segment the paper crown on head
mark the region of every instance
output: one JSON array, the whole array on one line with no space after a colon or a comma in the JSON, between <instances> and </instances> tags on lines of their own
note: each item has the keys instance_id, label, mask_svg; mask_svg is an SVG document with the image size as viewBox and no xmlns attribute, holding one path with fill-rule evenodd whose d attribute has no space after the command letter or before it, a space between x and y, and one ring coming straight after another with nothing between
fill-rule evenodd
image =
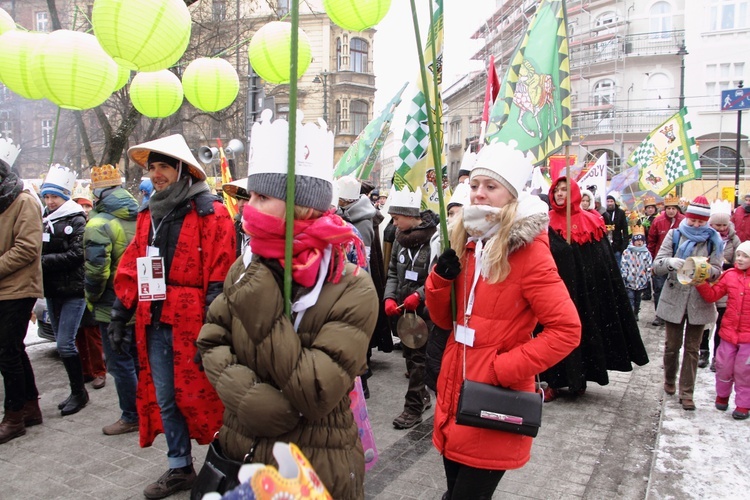
<instances>
[{"instance_id":1,"label":"paper crown on head","mask_svg":"<svg viewBox=\"0 0 750 500\"><path fill-rule=\"evenodd\" d=\"M453 205L460 205L462 206L470 204L470 186L467 182L463 182L458 184L453 191L449 202L447 206L449 209Z\"/></svg>"},{"instance_id":2,"label":"paper crown on head","mask_svg":"<svg viewBox=\"0 0 750 500\"><path fill-rule=\"evenodd\" d=\"M249 194L247 191L247 178L243 178L222 185L222 189L224 193L233 198L238 199L236 198L247 200L249 200Z\"/></svg>"},{"instance_id":3,"label":"paper crown on head","mask_svg":"<svg viewBox=\"0 0 750 500\"><path fill-rule=\"evenodd\" d=\"M511 139L507 144L502 142L495 142L484 146L478 154L476 162L471 172L471 178L480 175L491 177L505 186L516 199L534 170L531 155L526 155L517 148L518 142Z\"/></svg>"},{"instance_id":4,"label":"paper crown on head","mask_svg":"<svg viewBox=\"0 0 750 500\"><path fill-rule=\"evenodd\" d=\"M77 174L73 171L66 167L58 164L54 164L50 168L42 184L40 191L42 196L46 194L56 195L66 200L70 199L76 182Z\"/></svg>"},{"instance_id":5,"label":"paper crown on head","mask_svg":"<svg viewBox=\"0 0 750 500\"><path fill-rule=\"evenodd\" d=\"M295 205L312 208L324 212L328 210L332 195L333 173L333 133L328 128L325 122L302 124L303 114L299 109L297 115L295 169ZM280 199L286 200L286 180L288 156L288 121L283 119L272 120L273 112L267 109L261 113L261 119L253 125L248 156L248 190Z\"/></svg>"},{"instance_id":6,"label":"paper crown on head","mask_svg":"<svg viewBox=\"0 0 750 500\"><path fill-rule=\"evenodd\" d=\"M21 150L20 146L13 144L11 138L0 137L0 160L6 163L9 168L12 167L19 154Z\"/></svg>"},{"instance_id":7,"label":"paper crown on head","mask_svg":"<svg viewBox=\"0 0 750 500\"><path fill-rule=\"evenodd\" d=\"M644 199L644 207L652 206L656 206L656 198L653 196L646 196Z\"/></svg>"},{"instance_id":8,"label":"paper crown on head","mask_svg":"<svg viewBox=\"0 0 750 500\"><path fill-rule=\"evenodd\" d=\"M710 217L710 206L708 201L705 196L699 195L692 200L687 207L685 215L689 218L708 221Z\"/></svg>"},{"instance_id":9,"label":"paper crown on head","mask_svg":"<svg viewBox=\"0 0 750 500\"><path fill-rule=\"evenodd\" d=\"M128 156L144 169L148 169L148 158L150 153L154 152L169 156L182 162L188 169L190 174L195 178L199 180L206 180L206 173L195 158L183 136L179 134L175 134L134 146L128 149Z\"/></svg>"},{"instance_id":10,"label":"paper crown on head","mask_svg":"<svg viewBox=\"0 0 750 500\"><path fill-rule=\"evenodd\" d=\"M119 171L113 166L109 164L98 166L96 166L91 169L91 188L94 189L116 186L120 186L122 184L122 180Z\"/></svg>"},{"instance_id":11,"label":"paper crown on head","mask_svg":"<svg viewBox=\"0 0 750 500\"><path fill-rule=\"evenodd\" d=\"M83 200L87 201L89 205L93 206L92 202L93 198L92 192L90 187L82 185L80 182L76 182L72 192L71 199L72 199L80 204L79 200Z\"/></svg>"},{"instance_id":12,"label":"paper crown on head","mask_svg":"<svg viewBox=\"0 0 750 500\"><path fill-rule=\"evenodd\" d=\"M402 190L398 191L395 187L390 196L389 215L401 215L413 217L420 217L422 194L420 187L413 192L405 185Z\"/></svg>"},{"instance_id":13,"label":"paper crown on head","mask_svg":"<svg viewBox=\"0 0 750 500\"><path fill-rule=\"evenodd\" d=\"M732 212L732 205L729 201L718 199L710 203L710 210L711 216L718 214L726 214L731 216Z\"/></svg>"},{"instance_id":14,"label":"paper crown on head","mask_svg":"<svg viewBox=\"0 0 750 500\"><path fill-rule=\"evenodd\" d=\"M645 230L643 226L641 225L634 225L631 230L632 236L638 236L636 235L645 236Z\"/></svg>"},{"instance_id":15,"label":"paper crown on head","mask_svg":"<svg viewBox=\"0 0 750 500\"><path fill-rule=\"evenodd\" d=\"M469 145L466 149L463 155L458 175L467 175L474 167L476 163L477 159L477 153L471 151L471 146Z\"/></svg>"},{"instance_id":16,"label":"paper crown on head","mask_svg":"<svg viewBox=\"0 0 750 500\"><path fill-rule=\"evenodd\" d=\"M668 206L678 206L679 204L680 199L676 196L670 194L665 197L664 202L665 207Z\"/></svg>"},{"instance_id":17,"label":"paper crown on head","mask_svg":"<svg viewBox=\"0 0 750 500\"><path fill-rule=\"evenodd\" d=\"M335 183L338 189L338 198L346 200L356 200L360 198L361 182L352 176L343 176L336 180Z\"/></svg>"}]
</instances>

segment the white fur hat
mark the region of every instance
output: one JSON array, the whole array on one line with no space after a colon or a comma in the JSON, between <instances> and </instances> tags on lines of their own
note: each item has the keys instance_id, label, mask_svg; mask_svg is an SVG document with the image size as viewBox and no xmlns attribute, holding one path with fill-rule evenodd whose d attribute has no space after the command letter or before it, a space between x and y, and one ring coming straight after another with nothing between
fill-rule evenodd
<instances>
[{"instance_id":1,"label":"white fur hat","mask_svg":"<svg viewBox=\"0 0 750 500\"><path fill-rule=\"evenodd\" d=\"M518 142L511 140L506 144L498 141L485 146L480 150L474 167L471 171L471 178L478 176L487 176L496 180L505 186L516 199L531 176L533 169L532 157L517 149Z\"/></svg>"}]
</instances>

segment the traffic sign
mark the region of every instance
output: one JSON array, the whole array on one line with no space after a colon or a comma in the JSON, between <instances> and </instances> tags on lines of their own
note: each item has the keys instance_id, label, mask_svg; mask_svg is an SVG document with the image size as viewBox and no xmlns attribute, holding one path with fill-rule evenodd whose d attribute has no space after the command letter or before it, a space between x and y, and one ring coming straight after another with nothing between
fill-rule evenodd
<instances>
[{"instance_id":1,"label":"traffic sign","mask_svg":"<svg viewBox=\"0 0 750 500\"><path fill-rule=\"evenodd\" d=\"M722 91L721 98L721 111L731 111L738 110L738 111L750 109L750 88L739 88L735 89L727 90Z\"/></svg>"}]
</instances>

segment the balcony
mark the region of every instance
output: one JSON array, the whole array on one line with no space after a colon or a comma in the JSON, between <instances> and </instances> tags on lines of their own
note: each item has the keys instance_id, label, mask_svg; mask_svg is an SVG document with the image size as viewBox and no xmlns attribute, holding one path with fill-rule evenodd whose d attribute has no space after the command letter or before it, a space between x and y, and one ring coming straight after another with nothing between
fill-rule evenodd
<instances>
[{"instance_id":1,"label":"balcony","mask_svg":"<svg viewBox=\"0 0 750 500\"><path fill-rule=\"evenodd\" d=\"M636 57L666 55L676 55L684 43L684 30L646 33L628 35L619 35L612 33L586 38L578 38L576 45L571 44L570 55L570 69L575 69L596 64L611 62L626 57Z\"/></svg>"},{"instance_id":2,"label":"balcony","mask_svg":"<svg viewBox=\"0 0 750 500\"><path fill-rule=\"evenodd\" d=\"M660 109L620 110L614 107L608 110L590 111L572 114L572 136L577 137L612 133L623 134L628 133L647 134L653 130L676 112L676 109Z\"/></svg>"}]
</instances>

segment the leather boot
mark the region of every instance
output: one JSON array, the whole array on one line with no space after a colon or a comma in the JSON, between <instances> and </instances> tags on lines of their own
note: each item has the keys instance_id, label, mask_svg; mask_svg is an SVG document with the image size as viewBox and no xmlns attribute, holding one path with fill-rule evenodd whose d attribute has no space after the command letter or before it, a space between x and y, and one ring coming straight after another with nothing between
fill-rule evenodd
<instances>
[{"instance_id":1,"label":"leather boot","mask_svg":"<svg viewBox=\"0 0 750 500\"><path fill-rule=\"evenodd\" d=\"M76 356L61 358L66 369L69 379L71 390L71 396L67 402L61 410L62 417L77 413L88 403L89 397L84 384L82 368L80 357Z\"/></svg>"},{"instance_id":2,"label":"leather boot","mask_svg":"<svg viewBox=\"0 0 750 500\"><path fill-rule=\"evenodd\" d=\"M698 367L700 368L704 368L709 365L709 361L710 351L701 349L699 352L699 356Z\"/></svg>"},{"instance_id":3,"label":"leather boot","mask_svg":"<svg viewBox=\"0 0 750 500\"><path fill-rule=\"evenodd\" d=\"M29 427L41 424L43 423L43 419L41 411L39 404L38 399L34 399L34 400L26 402L23 408L24 423L25 427Z\"/></svg>"},{"instance_id":4,"label":"leather boot","mask_svg":"<svg viewBox=\"0 0 750 500\"><path fill-rule=\"evenodd\" d=\"M23 410L15 411L6 410L3 420L0 423L0 445L7 442L26 433L23 415Z\"/></svg>"}]
</instances>

